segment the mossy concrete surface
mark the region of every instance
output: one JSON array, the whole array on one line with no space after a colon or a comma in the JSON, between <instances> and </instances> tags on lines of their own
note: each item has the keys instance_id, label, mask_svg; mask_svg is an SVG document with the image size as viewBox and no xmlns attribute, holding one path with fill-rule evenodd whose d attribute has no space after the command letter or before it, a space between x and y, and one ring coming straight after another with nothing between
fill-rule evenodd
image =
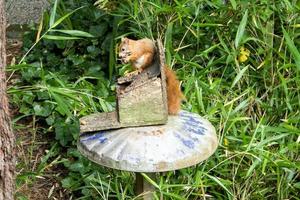
<instances>
[{"instance_id":1,"label":"mossy concrete surface","mask_svg":"<svg viewBox=\"0 0 300 200\"><path fill-rule=\"evenodd\" d=\"M28 24L32 22L38 22L40 18L40 17L45 9L49 8L49 2L46 0L7 0L5 1L6 13L7 22L9 25L16 24L22 25L24 24Z\"/></svg>"}]
</instances>

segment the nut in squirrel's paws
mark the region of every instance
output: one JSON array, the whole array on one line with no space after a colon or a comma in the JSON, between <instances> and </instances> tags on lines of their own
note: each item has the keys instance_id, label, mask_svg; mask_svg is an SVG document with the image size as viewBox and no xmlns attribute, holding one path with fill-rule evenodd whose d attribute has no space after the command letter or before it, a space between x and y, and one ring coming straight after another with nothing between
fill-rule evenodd
<instances>
[{"instance_id":1,"label":"nut in squirrel's paws","mask_svg":"<svg viewBox=\"0 0 300 200\"><path fill-rule=\"evenodd\" d=\"M121 54L120 53L121 61L123 64L128 64L130 61L131 52L125 52Z\"/></svg>"},{"instance_id":2,"label":"nut in squirrel's paws","mask_svg":"<svg viewBox=\"0 0 300 200\"><path fill-rule=\"evenodd\" d=\"M129 62L129 61L128 57L123 57L122 59L121 57L121 62L124 64L128 64Z\"/></svg>"}]
</instances>

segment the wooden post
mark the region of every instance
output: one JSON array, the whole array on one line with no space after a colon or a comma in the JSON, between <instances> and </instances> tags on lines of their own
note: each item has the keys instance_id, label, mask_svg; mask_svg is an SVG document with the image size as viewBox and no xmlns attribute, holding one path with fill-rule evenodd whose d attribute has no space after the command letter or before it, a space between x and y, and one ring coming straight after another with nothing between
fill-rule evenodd
<instances>
[{"instance_id":1,"label":"wooden post","mask_svg":"<svg viewBox=\"0 0 300 200\"><path fill-rule=\"evenodd\" d=\"M10 118L9 113L9 107L8 100L6 94L6 78L5 74L6 58L6 52L5 48L6 38L5 34L6 32L6 24L4 4L4 0L0 0L0 137L0 196L0 200L14 200L14 192L15 182L14 178L15 174L15 149L14 147L15 139L14 135L12 131Z\"/></svg>"},{"instance_id":2,"label":"wooden post","mask_svg":"<svg viewBox=\"0 0 300 200\"><path fill-rule=\"evenodd\" d=\"M155 187L146 180L144 178L141 174L141 173L136 172L138 173L135 173L136 176L135 191L137 195L142 195L142 200L153 200L154 198ZM146 173L147 176L153 180L155 180L155 173Z\"/></svg>"}]
</instances>

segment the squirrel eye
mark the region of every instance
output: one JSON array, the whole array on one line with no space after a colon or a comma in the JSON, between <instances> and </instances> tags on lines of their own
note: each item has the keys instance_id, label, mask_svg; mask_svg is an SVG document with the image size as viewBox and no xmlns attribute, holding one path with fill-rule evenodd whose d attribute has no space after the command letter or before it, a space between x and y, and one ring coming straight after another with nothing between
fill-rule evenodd
<instances>
[{"instance_id":1,"label":"squirrel eye","mask_svg":"<svg viewBox=\"0 0 300 200\"><path fill-rule=\"evenodd\" d=\"M122 48L121 51L125 51L125 48Z\"/></svg>"}]
</instances>

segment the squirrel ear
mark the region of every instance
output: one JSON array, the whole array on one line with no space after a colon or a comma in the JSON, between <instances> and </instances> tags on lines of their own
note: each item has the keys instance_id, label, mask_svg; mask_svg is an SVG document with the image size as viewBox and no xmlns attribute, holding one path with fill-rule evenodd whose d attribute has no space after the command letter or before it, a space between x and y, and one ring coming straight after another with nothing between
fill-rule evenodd
<instances>
[{"instance_id":1,"label":"squirrel ear","mask_svg":"<svg viewBox=\"0 0 300 200\"><path fill-rule=\"evenodd\" d=\"M126 37L122 37L121 40L122 43L128 43L129 39Z\"/></svg>"}]
</instances>

